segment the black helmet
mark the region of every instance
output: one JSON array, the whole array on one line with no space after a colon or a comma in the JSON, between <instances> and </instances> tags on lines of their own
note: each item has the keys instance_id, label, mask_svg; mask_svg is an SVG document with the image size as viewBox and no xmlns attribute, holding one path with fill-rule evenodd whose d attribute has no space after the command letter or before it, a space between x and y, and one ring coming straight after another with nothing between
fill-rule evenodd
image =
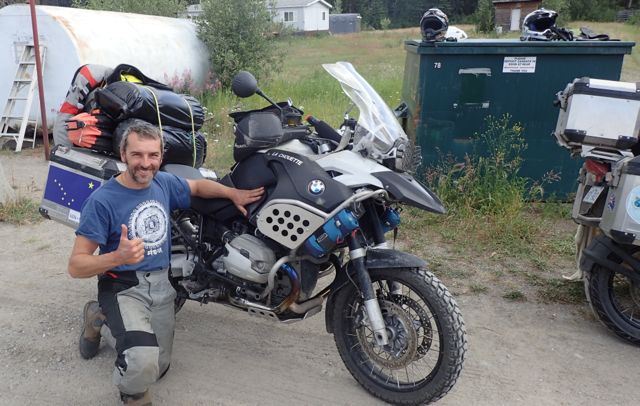
<instances>
[{"instance_id":1,"label":"black helmet","mask_svg":"<svg viewBox=\"0 0 640 406\"><path fill-rule=\"evenodd\" d=\"M541 8L530 13L524 18L523 25L523 31L522 40L550 40L553 35L552 29L556 26L556 20L558 16L558 13L552 10Z\"/></svg>"},{"instance_id":2,"label":"black helmet","mask_svg":"<svg viewBox=\"0 0 640 406\"><path fill-rule=\"evenodd\" d=\"M421 19L420 24L423 41L439 41L444 40L448 27L448 19L447 15L437 8L433 8L425 12Z\"/></svg>"}]
</instances>

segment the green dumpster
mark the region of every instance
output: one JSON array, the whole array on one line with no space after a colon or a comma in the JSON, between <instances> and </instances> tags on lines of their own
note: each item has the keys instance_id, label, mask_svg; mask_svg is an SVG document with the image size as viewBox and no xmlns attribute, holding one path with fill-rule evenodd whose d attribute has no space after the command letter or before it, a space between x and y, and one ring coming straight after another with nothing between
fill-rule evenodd
<instances>
[{"instance_id":1,"label":"green dumpster","mask_svg":"<svg viewBox=\"0 0 640 406\"><path fill-rule=\"evenodd\" d=\"M458 42L422 43L418 41L405 41L406 61L402 96L406 107L403 123L407 132L421 146L425 167L439 161L441 154L451 154L459 160L472 151L471 137L483 130L486 116L502 117L506 112L512 116L512 122L520 122L524 128L523 135L528 145L520 175L539 181L549 171L559 174L560 180L545 187L545 195L563 198L575 190L575 181L580 163L565 150L557 145L551 133L555 128L558 112L553 103L556 94L575 78L586 77L619 81L624 54L630 54L635 43L618 41L524 42L517 40L466 40Z\"/></svg>"}]
</instances>

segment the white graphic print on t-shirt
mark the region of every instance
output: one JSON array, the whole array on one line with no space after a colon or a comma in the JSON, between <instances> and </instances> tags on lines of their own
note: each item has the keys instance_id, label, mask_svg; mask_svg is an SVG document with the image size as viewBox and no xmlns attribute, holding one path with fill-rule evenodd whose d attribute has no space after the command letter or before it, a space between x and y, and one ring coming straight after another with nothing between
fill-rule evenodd
<instances>
[{"instance_id":1,"label":"white graphic print on t-shirt","mask_svg":"<svg viewBox=\"0 0 640 406\"><path fill-rule=\"evenodd\" d=\"M168 221L168 217L165 210L159 202L155 200L148 200L138 204L132 212L130 216L128 225L130 238L142 238L144 241L145 253L150 256L162 253L162 244L167 240Z\"/></svg>"}]
</instances>

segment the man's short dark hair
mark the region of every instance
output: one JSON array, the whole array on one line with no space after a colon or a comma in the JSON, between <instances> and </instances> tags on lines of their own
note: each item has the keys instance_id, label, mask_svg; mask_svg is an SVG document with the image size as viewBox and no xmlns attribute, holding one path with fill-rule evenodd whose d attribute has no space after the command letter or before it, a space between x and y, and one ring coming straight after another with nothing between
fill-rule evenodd
<instances>
[{"instance_id":1,"label":"man's short dark hair","mask_svg":"<svg viewBox=\"0 0 640 406\"><path fill-rule=\"evenodd\" d=\"M136 133L140 138L145 139L149 139L160 140L161 148L161 154L164 150L164 140L161 132L158 127L147 122L140 120L136 120L130 125L125 129L123 136L120 143L120 150L124 152L127 146L129 135L132 133Z\"/></svg>"}]
</instances>

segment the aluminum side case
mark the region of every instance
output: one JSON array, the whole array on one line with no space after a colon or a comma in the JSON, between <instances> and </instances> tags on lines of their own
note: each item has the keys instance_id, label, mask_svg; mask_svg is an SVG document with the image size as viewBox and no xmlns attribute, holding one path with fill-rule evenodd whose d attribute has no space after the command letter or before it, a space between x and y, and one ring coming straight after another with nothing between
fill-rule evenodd
<instances>
[{"instance_id":1,"label":"aluminum side case","mask_svg":"<svg viewBox=\"0 0 640 406\"><path fill-rule=\"evenodd\" d=\"M43 198L39 210L42 216L73 228L78 227L82 205L89 195L114 175L127 169L123 163L113 158L98 154L87 149L71 148L58 145L51 151L49 168Z\"/></svg>"},{"instance_id":2,"label":"aluminum side case","mask_svg":"<svg viewBox=\"0 0 640 406\"><path fill-rule=\"evenodd\" d=\"M557 100L560 110L554 134L559 144L568 148L589 145L625 150L629 149L638 143L640 128L640 84L587 78L576 79L557 95Z\"/></svg>"},{"instance_id":3,"label":"aluminum side case","mask_svg":"<svg viewBox=\"0 0 640 406\"><path fill-rule=\"evenodd\" d=\"M607 195L607 199L602 214L602 218L600 223L600 227L605 234L618 242L625 244L629 244L640 245L640 157L636 157L625 161L620 171L619 179L616 185L610 187Z\"/></svg>"}]
</instances>

